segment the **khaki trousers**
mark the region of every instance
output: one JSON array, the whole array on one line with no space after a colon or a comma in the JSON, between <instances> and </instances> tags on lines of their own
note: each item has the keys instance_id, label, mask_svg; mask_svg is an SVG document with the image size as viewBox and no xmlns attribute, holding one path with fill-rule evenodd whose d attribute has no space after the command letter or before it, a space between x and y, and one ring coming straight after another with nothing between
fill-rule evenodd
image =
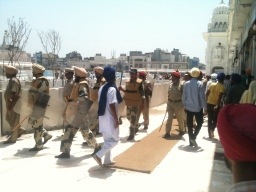
<instances>
[{"instance_id":1,"label":"khaki trousers","mask_svg":"<svg viewBox=\"0 0 256 192\"><path fill-rule=\"evenodd\" d=\"M176 117L179 125L179 130L180 132L184 132L185 131L184 124L184 107L181 101L178 102L174 102L168 101L167 106L168 117L166 125L166 130L165 128L166 133L170 133L172 128L172 124L174 116L174 113Z\"/></svg>"},{"instance_id":2,"label":"khaki trousers","mask_svg":"<svg viewBox=\"0 0 256 192\"><path fill-rule=\"evenodd\" d=\"M7 110L6 116L6 120L10 126L11 130L11 131L19 124L20 118L20 114L17 113L13 110ZM12 132L11 136L8 139L8 141L15 142L17 139L17 135L18 137L19 132L23 131L23 128L22 130L20 124L19 127L15 130L17 131Z\"/></svg>"},{"instance_id":3,"label":"khaki trousers","mask_svg":"<svg viewBox=\"0 0 256 192\"><path fill-rule=\"evenodd\" d=\"M149 99L148 103L145 99L144 106L145 107L141 110L140 108L139 119L142 112L144 122L144 126L148 126L149 124L149 112L150 98Z\"/></svg>"}]
</instances>

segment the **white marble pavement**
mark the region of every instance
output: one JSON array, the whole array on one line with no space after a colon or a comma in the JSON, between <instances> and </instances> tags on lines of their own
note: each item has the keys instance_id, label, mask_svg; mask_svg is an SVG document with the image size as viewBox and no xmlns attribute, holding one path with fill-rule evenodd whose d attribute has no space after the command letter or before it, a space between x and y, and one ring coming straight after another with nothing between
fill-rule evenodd
<instances>
[{"instance_id":1,"label":"white marble pavement","mask_svg":"<svg viewBox=\"0 0 256 192\"><path fill-rule=\"evenodd\" d=\"M173 191L200 192L223 192L231 185L232 179L230 171L226 168L223 160L214 160L215 151L223 153L222 148L218 140L217 132L215 133L216 139L211 140L207 139L207 127L204 125L197 139L198 145L202 148L194 149L188 146L188 136L186 133L183 137L172 149L155 169L151 174L142 173L112 168L108 169L99 167L90 155L93 151L93 149L81 145L83 141L81 134L78 132L71 149L71 159L57 159L53 156L59 154L61 130L50 131L53 136L52 140L45 144L45 149L38 152L29 152L28 149L34 146L33 134L24 134L15 144L9 145L5 145L1 143L7 138L3 137L0 138L0 183L1 191L18 191L23 190L27 192L54 191L94 191L109 191L113 192L118 191L154 191L158 190ZM144 137L159 126L162 122L165 113L166 105L161 105L150 110L150 124L148 132L143 131L139 131L134 142L127 142L128 130L129 125L127 119L123 117L123 124L120 129L121 140L117 147L113 149L113 155L116 156ZM97 141L102 142L102 138L98 136Z\"/></svg>"}]
</instances>

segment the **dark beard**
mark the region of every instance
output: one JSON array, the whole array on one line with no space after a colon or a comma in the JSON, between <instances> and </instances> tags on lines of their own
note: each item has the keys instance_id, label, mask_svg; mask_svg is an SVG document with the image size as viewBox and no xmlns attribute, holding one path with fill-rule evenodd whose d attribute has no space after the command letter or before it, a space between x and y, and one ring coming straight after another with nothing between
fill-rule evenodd
<instances>
[{"instance_id":1,"label":"dark beard","mask_svg":"<svg viewBox=\"0 0 256 192\"><path fill-rule=\"evenodd\" d=\"M75 80L73 80L77 83L81 82L80 81L80 77L75 77Z\"/></svg>"},{"instance_id":2,"label":"dark beard","mask_svg":"<svg viewBox=\"0 0 256 192\"><path fill-rule=\"evenodd\" d=\"M102 77L103 76L98 77L100 76L96 76L97 82L100 82Z\"/></svg>"}]
</instances>

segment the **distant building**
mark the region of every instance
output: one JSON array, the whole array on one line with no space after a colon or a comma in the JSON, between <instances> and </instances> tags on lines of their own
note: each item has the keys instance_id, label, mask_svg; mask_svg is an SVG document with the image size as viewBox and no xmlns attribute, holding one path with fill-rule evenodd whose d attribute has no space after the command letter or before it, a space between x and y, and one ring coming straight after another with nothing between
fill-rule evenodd
<instances>
[{"instance_id":1,"label":"distant building","mask_svg":"<svg viewBox=\"0 0 256 192\"><path fill-rule=\"evenodd\" d=\"M190 69L194 67L200 68L199 67L199 58L193 57L195 58L189 59L189 67Z\"/></svg>"},{"instance_id":2,"label":"distant building","mask_svg":"<svg viewBox=\"0 0 256 192\"><path fill-rule=\"evenodd\" d=\"M106 59L106 57L101 55L102 54L98 53L94 56L94 61L105 61Z\"/></svg>"},{"instance_id":3,"label":"distant building","mask_svg":"<svg viewBox=\"0 0 256 192\"><path fill-rule=\"evenodd\" d=\"M56 60L55 58L54 60L54 55L50 53L49 54L43 53L42 52L42 51L38 52L37 51L34 55L33 53L33 62L37 63L43 66L48 70L49 68L49 70L56 69L57 67L57 65L58 55L55 55Z\"/></svg>"},{"instance_id":4,"label":"distant building","mask_svg":"<svg viewBox=\"0 0 256 192\"><path fill-rule=\"evenodd\" d=\"M161 50L159 47L152 52L143 54L141 51L131 51L130 54L132 55L130 55L128 60L130 68L142 68L145 70L150 70L148 69L155 70L165 70L167 71L175 69L183 70L187 70L189 66L188 65L189 57L180 53L178 49L174 49L171 53L166 50Z\"/></svg>"},{"instance_id":5,"label":"distant building","mask_svg":"<svg viewBox=\"0 0 256 192\"><path fill-rule=\"evenodd\" d=\"M156 48L158 49L155 49L153 53L151 53L151 60L154 61L162 61L173 62L174 60L174 55L173 55L169 52L167 51L169 50L161 50L160 48Z\"/></svg>"},{"instance_id":6,"label":"distant building","mask_svg":"<svg viewBox=\"0 0 256 192\"><path fill-rule=\"evenodd\" d=\"M206 61L206 74L209 75L215 72L219 72L222 71L228 74L232 71L231 70L228 66L228 35L227 31L228 27L228 22L229 6L226 5L222 0L220 4L213 10L212 17L210 22L208 25L208 31L204 33L203 32L203 36L206 42L207 42L207 46L205 55Z\"/></svg>"},{"instance_id":7,"label":"distant building","mask_svg":"<svg viewBox=\"0 0 256 192\"><path fill-rule=\"evenodd\" d=\"M2 63L4 63L8 64L10 61L10 55L9 57L10 50L9 52L10 46L6 44L6 39L7 31L5 31L4 34L3 41L1 45L0 46L0 59ZM24 51L20 51L19 53L14 56L13 61L15 63L31 62L31 54L27 53ZM15 49L19 50L21 49L17 48Z\"/></svg>"},{"instance_id":8,"label":"distant building","mask_svg":"<svg viewBox=\"0 0 256 192\"><path fill-rule=\"evenodd\" d=\"M151 59L150 57L144 54L143 55L141 51L130 51L129 62L128 60L129 64L129 67L132 68L146 68L150 67L149 64L150 66Z\"/></svg>"},{"instance_id":9,"label":"distant building","mask_svg":"<svg viewBox=\"0 0 256 192\"><path fill-rule=\"evenodd\" d=\"M180 62L181 60L181 54L179 50L180 49L175 49L175 47L171 53L173 56L174 54L174 62Z\"/></svg>"},{"instance_id":10,"label":"distant building","mask_svg":"<svg viewBox=\"0 0 256 192\"><path fill-rule=\"evenodd\" d=\"M145 54L141 51L130 51L128 55L122 53L117 59L115 56L115 52L112 53L112 58L108 59L100 53L96 53L94 57L87 57L83 59L82 55L75 51L68 53L65 58L59 58L58 55L48 54L44 53L41 51L34 53L32 59L31 58L30 54L22 53L22 57L18 60L25 60L31 62L31 60L36 63L43 65L47 70L64 70L65 67L70 67L75 66L82 67L91 72L95 66L102 66L100 67L110 66L122 71L125 70L126 72L130 70L130 68L136 68L158 70L165 70L167 71L177 69L182 70L186 70L193 66L198 66L198 61L194 58L190 61L189 57L179 51L179 49L174 49L170 53L169 51L158 48L151 52L145 53ZM1 46L0 47L0 59L4 60L8 63L8 44L7 46L4 38Z\"/></svg>"},{"instance_id":11,"label":"distant building","mask_svg":"<svg viewBox=\"0 0 256 192\"><path fill-rule=\"evenodd\" d=\"M43 61L43 55L42 51L38 52L37 51L34 55L33 53L33 60L34 62L39 64L42 65Z\"/></svg>"},{"instance_id":12,"label":"distant building","mask_svg":"<svg viewBox=\"0 0 256 192\"><path fill-rule=\"evenodd\" d=\"M118 59L117 65L117 69L121 71L129 71L129 66L128 61L129 57L125 54L120 54L119 58Z\"/></svg>"},{"instance_id":13,"label":"distant building","mask_svg":"<svg viewBox=\"0 0 256 192\"><path fill-rule=\"evenodd\" d=\"M142 55L142 51L130 51L129 55L132 56L141 56Z\"/></svg>"}]
</instances>

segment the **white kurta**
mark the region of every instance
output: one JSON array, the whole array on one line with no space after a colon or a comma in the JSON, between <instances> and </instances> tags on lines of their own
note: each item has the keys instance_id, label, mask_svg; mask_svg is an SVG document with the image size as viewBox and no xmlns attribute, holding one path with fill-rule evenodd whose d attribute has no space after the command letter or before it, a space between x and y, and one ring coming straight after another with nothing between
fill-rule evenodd
<instances>
[{"instance_id":1,"label":"white kurta","mask_svg":"<svg viewBox=\"0 0 256 192\"><path fill-rule=\"evenodd\" d=\"M107 97L106 107L104 115L100 116L99 117L99 130L103 135L104 143L101 150L96 153L96 155L101 159L104 155L105 156L103 164L108 164L112 162L111 153L111 149L117 145L119 141L119 128L114 127L114 117L111 112L109 105L114 103L115 105L116 111L118 115L118 103L116 95L116 89L112 87L108 88ZM102 91L102 88L106 85L102 85L104 86L101 86L98 93L99 97L99 99Z\"/></svg>"}]
</instances>

